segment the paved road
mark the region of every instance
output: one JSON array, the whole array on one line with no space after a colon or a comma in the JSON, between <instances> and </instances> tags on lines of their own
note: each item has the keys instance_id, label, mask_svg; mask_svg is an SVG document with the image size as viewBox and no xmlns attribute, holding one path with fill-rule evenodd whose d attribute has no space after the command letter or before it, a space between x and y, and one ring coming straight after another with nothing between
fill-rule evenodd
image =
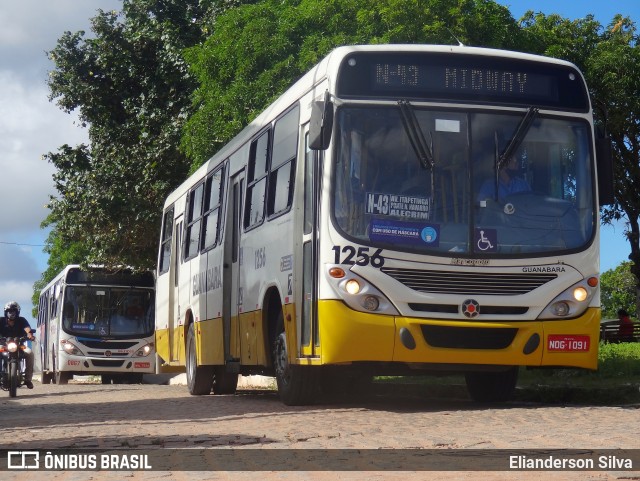
<instances>
[{"instance_id":1,"label":"paved road","mask_svg":"<svg viewBox=\"0 0 640 481\"><path fill-rule=\"evenodd\" d=\"M513 403L502 406L479 406L470 402L465 395L456 393L428 395L388 388L372 396L305 407L282 406L273 390L243 389L234 396L190 396L183 385L110 385L75 383L64 386L35 384L35 390L20 389L17 398L11 399L2 391L0 401L3 417L0 444L1 449L34 449L85 448L100 450L131 447L156 449L165 448L351 449L408 448L443 449L548 449L557 448L614 449L639 447L640 406L559 406ZM170 479L196 480L201 479L268 480L283 479L395 480L450 479L532 479L585 480L640 479L640 466L637 471L559 472L448 472L322 472L130 472L126 478L141 480ZM38 478L55 480L112 479L125 477L103 472L38 472ZM10 478L0 471L0 479L32 480L33 473L18 473Z\"/></svg>"}]
</instances>

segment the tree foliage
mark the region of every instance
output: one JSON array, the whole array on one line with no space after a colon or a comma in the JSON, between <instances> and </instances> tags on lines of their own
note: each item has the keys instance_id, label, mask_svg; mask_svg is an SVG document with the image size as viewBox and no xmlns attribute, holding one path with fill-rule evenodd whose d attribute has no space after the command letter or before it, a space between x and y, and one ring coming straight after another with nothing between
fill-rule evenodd
<instances>
[{"instance_id":1,"label":"tree foliage","mask_svg":"<svg viewBox=\"0 0 640 481\"><path fill-rule=\"evenodd\" d=\"M146 269L153 266L157 248L157 235L162 203L167 194L182 181L188 170L188 161L178 148L182 125L190 113L189 94L196 85L183 59L182 50L201 41L206 34L203 21L214 12L212 1L184 0L124 0L122 13L101 11L92 20L92 38L86 37L84 32L65 32L49 55L56 65L49 78L50 97L66 112L77 110L81 123L88 128L90 145L64 146L45 156L55 167L54 182L57 193L49 202L50 214L44 224L52 226L51 243L81 243L86 253L85 261L109 265L124 264Z\"/></svg>"},{"instance_id":2,"label":"tree foliage","mask_svg":"<svg viewBox=\"0 0 640 481\"><path fill-rule=\"evenodd\" d=\"M506 8L489 0L364 0L264 0L258 3L239 6L215 18L211 34L204 43L189 49L186 56L200 84L192 97L197 110L187 123L182 146L193 162L192 169L196 168L236 134L262 110L305 72L335 47L348 44L411 43L457 44L456 38L468 45L516 49L520 38L518 25Z\"/></svg>"},{"instance_id":3,"label":"tree foliage","mask_svg":"<svg viewBox=\"0 0 640 481\"><path fill-rule=\"evenodd\" d=\"M601 290L602 318L616 319L618 309L624 309L628 312L637 314L636 299L636 280L632 272L632 263L629 261L625 261L615 268L602 273L600 280Z\"/></svg>"},{"instance_id":4,"label":"tree foliage","mask_svg":"<svg viewBox=\"0 0 640 481\"><path fill-rule=\"evenodd\" d=\"M640 49L636 24L630 19L617 14L605 28L590 15L581 20L570 21L555 15L546 16L528 11L522 21L528 48L532 51L569 60L575 63L582 69L591 93L595 116L600 127L610 136L613 148L615 203L602 209L603 222L625 219L627 227L625 233L630 245L630 263L625 264L635 278L637 292L640 293L640 197L638 193L640 182L640 78L637 73L640 69Z\"/></svg>"}]
</instances>

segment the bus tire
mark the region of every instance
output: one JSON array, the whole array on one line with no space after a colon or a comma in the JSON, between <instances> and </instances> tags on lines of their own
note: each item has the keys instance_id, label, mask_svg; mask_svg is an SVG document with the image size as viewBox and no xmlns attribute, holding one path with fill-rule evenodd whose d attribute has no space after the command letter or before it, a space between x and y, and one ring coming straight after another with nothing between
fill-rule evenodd
<instances>
[{"instance_id":1,"label":"bus tire","mask_svg":"<svg viewBox=\"0 0 640 481\"><path fill-rule=\"evenodd\" d=\"M131 373L127 375L126 376L126 380L128 384L142 384L143 382L143 374L141 373Z\"/></svg>"},{"instance_id":2,"label":"bus tire","mask_svg":"<svg viewBox=\"0 0 640 481\"><path fill-rule=\"evenodd\" d=\"M233 394L236 392L238 380L238 374L227 372L225 366L217 366L214 370L212 389L213 394L221 395L224 394Z\"/></svg>"},{"instance_id":3,"label":"bus tire","mask_svg":"<svg viewBox=\"0 0 640 481\"><path fill-rule=\"evenodd\" d=\"M279 397L284 404L290 406L311 404L318 390L318 368L314 368L309 366L291 365L288 361L288 352L282 314L280 313L277 325L279 334L276 337L273 346L273 360Z\"/></svg>"},{"instance_id":4,"label":"bus tire","mask_svg":"<svg viewBox=\"0 0 640 481\"><path fill-rule=\"evenodd\" d=\"M53 383L53 373L49 371L45 372L42 372L41 377L41 384L49 384Z\"/></svg>"},{"instance_id":5,"label":"bus tire","mask_svg":"<svg viewBox=\"0 0 640 481\"><path fill-rule=\"evenodd\" d=\"M189 324L186 342L186 368L187 384L190 394L195 395L203 395L210 394L213 386L214 366L197 366L197 360L194 323Z\"/></svg>"},{"instance_id":6,"label":"bus tire","mask_svg":"<svg viewBox=\"0 0 640 481\"><path fill-rule=\"evenodd\" d=\"M368 372L356 370L348 370L344 367L323 366L322 376L320 382L323 394L332 398L356 397L369 395L373 387L373 375Z\"/></svg>"},{"instance_id":7,"label":"bus tire","mask_svg":"<svg viewBox=\"0 0 640 481\"><path fill-rule=\"evenodd\" d=\"M73 376L68 372L63 372L57 371L56 370L55 375L56 384L61 385L66 385Z\"/></svg>"},{"instance_id":8,"label":"bus tire","mask_svg":"<svg viewBox=\"0 0 640 481\"><path fill-rule=\"evenodd\" d=\"M508 401L514 392L518 376L518 367L514 366L505 371L491 372L466 372L465 377L466 383L469 394L474 401L481 403L504 402Z\"/></svg>"},{"instance_id":9,"label":"bus tire","mask_svg":"<svg viewBox=\"0 0 640 481\"><path fill-rule=\"evenodd\" d=\"M101 384L107 385L112 383L112 379L111 376L103 374L101 376Z\"/></svg>"}]
</instances>

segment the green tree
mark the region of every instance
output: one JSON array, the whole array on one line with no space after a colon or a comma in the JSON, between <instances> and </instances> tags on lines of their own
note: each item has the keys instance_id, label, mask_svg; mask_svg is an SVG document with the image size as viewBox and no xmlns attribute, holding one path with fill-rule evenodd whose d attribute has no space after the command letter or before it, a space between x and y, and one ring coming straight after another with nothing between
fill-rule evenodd
<instances>
[{"instance_id":1,"label":"green tree","mask_svg":"<svg viewBox=\"0 0 640 481\"><path fill-rule=\"evenodd\" d=\"M257 3L230 9L215 19L211 34L204 43L188 50L186 56L200 84L193 97L194 104L197 108L187 123L182 144L184 150L192 160L193 171L236 134L261 111L306 71L335 47L348 44L405 43L457 43L455 36L467 45L516 49L520 38L518 25L506 8L490 0L389 0L264 0Z\"/></svg>"},{"instance_id":2,"label":"green tree","mask_svg":"<svg viewBox=\"0 0 640 481\"><path fill-rule=\"evenodd\" d=\"M575 63L582 69L591 93L595 116L602 130L606 130L612 141L615 179L615 203L602 209L602 218L605 223L620 219L626 222L625 234L629 242L631 252L628 267L635 278L636 288L636 303L630 311L634 311L640 297L640 198L637 193L640 182L640 78L637 74L640 69L640 50L636 25L631 19L617 14L606 28L589 16L581 20L569 21L556 15L545 16L528 11L522 21L528 48L536 52L569 60Z\"/></svg>"},{"instance_id":3,"label":"green tree","mask_svg":"<svg viewBox=\"0 0 640 481\"><path fill-rule=\"evenodd\" d=\"M602 273L600 278L602 313L602 318L617 318L617 313L618 309L624 309L630 313L635 313L636 318L638 316L636 304L636 279L632 272L632 263L629 261L625 261L615 268Z\"/></svg>"},{"instance_id":4,"label":"green tree","mask_svg":"<svg viewBox=\"0 0 640 481\"><path fill-rule=\"evenodd\" d=\"M167 194L186 175L188 164L178 147L182 124L191 111L185 95L196 87L181 56L182 49L198 42L204 34L202 20L209 12L211 2L179 1L124 0L122 14L101 11L92 20L93 38L85 38L84 32L65 32L49 55L56 67L49 77L50 96L66 112L77 110L81 121L88 129L90 145L66 146L45 156L57 169L54 180L58 194L48 203L51 213L45 223L53 226L52 240L58 238L64 243L78 242L84 245L88 261L112 265L123 263L140 268L153 266L157 244L157 234L162 203Z\"/></svg>"},{"instance_id":5,"label":"green tree","mask_svg":"<svg viewBox=\"0 0 640 481\"><path fill-rule=\"evenodd\" d=\"M239 4L242 0L123 0L122 13L100 11L91 21L93 34L89 39L84 32L65 32L49 55L55 66L49 77L50 98L66 112L77 111L82 125L88 129L90 145L70 146L66 144L44 156L55 168L54 181L57 192L49 201L50 213L42 225L51 228L45 251L50 253L48 268L34 287L34 297L62 266L59 259L82 264L127 265L140 269L152 267L155 263L158 230L163 201L168 193L182 181L188 172L189 162L179 149L182 126L191 112L190 92L197 86L181 54L185 48L199 43L207 36L209 20L226 9Z\"/></svg>"}]
</instances>

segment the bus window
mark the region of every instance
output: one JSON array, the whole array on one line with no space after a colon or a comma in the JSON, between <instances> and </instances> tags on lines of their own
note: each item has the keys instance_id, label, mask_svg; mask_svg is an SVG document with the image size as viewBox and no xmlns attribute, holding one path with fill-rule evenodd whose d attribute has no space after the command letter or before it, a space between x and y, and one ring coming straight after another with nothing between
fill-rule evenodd
<instances>
[{"instance_id":1,"label":"bus window","mask_svg":"<svg viewBox=\"0 0 640 481\"><path fill-rule=\"evenodd\" d=\"M265 199L267 176L270 130L262 134L257 140L252 143L251 148L249 167L249 176L247 188L247 199L245 217L244 221L245 229L262 223L264 216Z\"/></svg>"},{"instance_id":2,"label":"bus window","mask_svg":"<svg viewBox=\"0 0 640 481\"><path fill-rule=\"evenodd\" d=\"M164 213L163 221L162 236L160 253L159 264L159 274L163 274L169 270L172 244L171 244L173 229L174 210L173 207Z\"/></svg>"},{"instance_id":3,"label":"bus window","mask_svg":"<svg viewBox=\"0 0 640 481\"><path fill-rule=\"evenodd\" d=\"M190 194L188 199L187 214L187 226L185 244L185 260L192 258L200 251L200 234L202 214L203 204L203 196L204 184L200 183Z\"/></svg>"}]
</instances>

